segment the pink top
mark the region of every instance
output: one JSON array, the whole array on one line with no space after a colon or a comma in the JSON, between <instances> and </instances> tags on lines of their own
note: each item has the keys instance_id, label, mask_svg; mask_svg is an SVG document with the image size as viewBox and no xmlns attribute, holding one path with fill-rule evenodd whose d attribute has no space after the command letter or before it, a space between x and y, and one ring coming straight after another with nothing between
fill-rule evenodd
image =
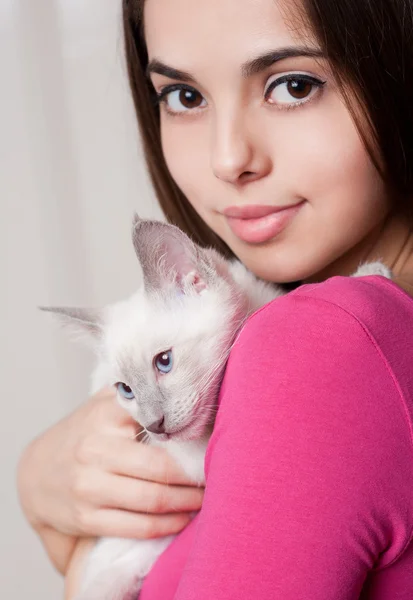
<instances>
[{"instance_id":1,"label":"pink top","mask_svg":"<svg viewBox=\"0 0 413 600\"><path fill-rule=\"evenodd\" d=\"M144 585L139 600L302 600L413 600L413 451L412 436L413 410L413 300L391 281L376 276L356 279L336 277L318 285L306 285L262 308L250 318L232 351L221 390L219 412L206 457L207 486L202 511L158 560Z\"/></svg>"}]
</instances>

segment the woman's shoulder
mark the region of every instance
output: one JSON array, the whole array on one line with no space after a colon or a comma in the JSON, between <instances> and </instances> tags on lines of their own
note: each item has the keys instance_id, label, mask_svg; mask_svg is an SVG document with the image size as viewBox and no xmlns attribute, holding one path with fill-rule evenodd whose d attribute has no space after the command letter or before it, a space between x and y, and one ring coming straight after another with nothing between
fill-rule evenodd
<instances>
[{"instance_id":1,"label":"woman's shoulder","mask_svg":"<svg viewBox=\"0 0 413 600\"><path fill-rule=\"evenodd\" d=\"M317 322L326 322L334 328L335 322L339 330L342 320L356 322L373 335L379 337L383 342L386 333L394 340L395 333L404 334L407 340L413 340L413 298L399 285L393 281L380 276L352 277L341 277L337 276L320 283L303 285L292 292L273 301L254 314L252 319L256 321L265 321L267 327L277 323L281 315L284 319L291 315L293 323L301 319L305 320L313 316L317 318ZM401 332L398 324L403 325Z\"/></svg>"},{"instance_id":2,"label":"woman's shoulder","mask_svg":"<svg viewBox=\"0 0 413 600\"><path fill-rule=\"evenodd\" d=\"M380 276L369 276L365 277L333 277L321 283L304 285L266 305L252 316L245 329L246 338L251 336L259 342L260 333L266 337L275 335L279 337L281 329L284 339L289 338L302 345L312 345L315 353L319 346L333 346L339 343L342 348L347 348L349 355L360 353L363 346L361 339L367 337L372 345L396 368L397 364L406 366L413 376L413 298L395 282Z\"/></svg>"},{"instance_id":3,"label":"woman's shoulder","mask_svg":"<svg viewBox=\"0 0 413 600\"><path fill-rule=\"evenodd\" d=\"M379 276L358 277L335 277L318 284L304 285L268 304L250 318L243 330L230 357L240 364L245 365L246 359L254 368L254 363L273 365L276 370L286 372L290 378L304 375L314 382L323 378L342 386L375 378L375 383L381 385L386 382L402 400L413 424L413 299L395 283Z\"/></svg>"},{"instance_id":4,"label":"woman's shoulder","mask_svg":"<svg viewBox=\"0 0 413 600\"><path fill-rule=\"evenodd\" d=\"M362 277L333 277L319 284L304 285L293 292L296 296L319 300L333 304L339 308L352 314L357 318L367 323L380 323L381 318L383 323L389 318L400 316L400 310L413 317L413 298L396 282L381 276L374 275Z\"/></svg>"}]
</instances>

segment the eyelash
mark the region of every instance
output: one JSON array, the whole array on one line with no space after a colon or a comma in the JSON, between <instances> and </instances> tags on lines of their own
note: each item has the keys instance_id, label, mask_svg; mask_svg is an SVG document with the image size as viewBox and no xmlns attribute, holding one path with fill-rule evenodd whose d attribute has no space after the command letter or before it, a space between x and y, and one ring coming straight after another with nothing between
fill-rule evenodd
<instances>
[{"instance_id":1,"label":"eyelash","mask_svg":"<svg viewBox=\"0 0 413 600\"><path fill-rule=\"evenodd\" d=\"M155 92L155 96L154 101L155 105L159 105L164 104L165 109L169 116L178 117L190 113L194 114L198 110L197 108L180 111L173 111L168 108L167 102L167 98L173 91L187 91L199 94L199 92L194 88L185 84L173 84L165 87L159 92ZM272 91L284 83L292 82L290 81L309 83L315 88L321 89L325 86L326 82L312 76L304 74L292 74L283 75L272 81L264 93L264 99L267 100ZM300 101L290 103L276 107L280 110L289 110L297 108L302 105L310 102L315 94Z\"/></svg>"}]
</instances>

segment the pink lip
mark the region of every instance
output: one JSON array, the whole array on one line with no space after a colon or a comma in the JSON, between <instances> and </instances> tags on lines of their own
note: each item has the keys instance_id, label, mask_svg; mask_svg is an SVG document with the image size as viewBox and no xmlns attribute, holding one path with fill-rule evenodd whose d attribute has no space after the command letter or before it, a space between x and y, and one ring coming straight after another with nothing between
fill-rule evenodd
<instances>
[{"instance_id":1,"label":"pink lip","mask_svg":"<svg viewBox=\"0 0 413 600\"><path fill-rule=\"evenodd\" d=\"M240 207L237 206L229 207L223 211L229 226L234 234L244 242L256 244L266 242L273 238L284 230L305 202L304 200L294 205L286 206L251 205Z\"/></svg>"}]
</instances>

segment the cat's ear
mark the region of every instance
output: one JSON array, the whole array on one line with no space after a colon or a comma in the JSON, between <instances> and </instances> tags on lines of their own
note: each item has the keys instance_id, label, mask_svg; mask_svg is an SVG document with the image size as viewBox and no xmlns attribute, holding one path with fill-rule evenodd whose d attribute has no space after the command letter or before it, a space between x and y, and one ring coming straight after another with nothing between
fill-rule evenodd
<instances>
[{"instance_id":1,"label":"cat's ear","mask_svg":"<svg viewBox=\"0 0 413 600\"><path fill-rule=\"evenodd\" d=\"M101 339L103 332L103 321L101 311L97 309L71 308L69 307L45 307L41 306L39 309L46 312L51 312L57 316L61 324L68 328L79 337L84 338L88 341L96 342Z\"/></svg>"},{"instance_id":2,"label":"cat's ear","mask_svg":"<svg viewBox=\"0 0 413 600\"><path fill-rule=\"evenodd\" d=\"M142 220L136 214L133 223L133 231L132 235L134 247L142 268L145 288L148 291L162 291L173 284L177 287L178 291L184 293L190 289L200 293L208 287L207 282L208 274L205 268L205 263L202 259L202 250L195 245L186 234L181 231L178 227L158 221Z\"/></svg>"}]
</instances>

